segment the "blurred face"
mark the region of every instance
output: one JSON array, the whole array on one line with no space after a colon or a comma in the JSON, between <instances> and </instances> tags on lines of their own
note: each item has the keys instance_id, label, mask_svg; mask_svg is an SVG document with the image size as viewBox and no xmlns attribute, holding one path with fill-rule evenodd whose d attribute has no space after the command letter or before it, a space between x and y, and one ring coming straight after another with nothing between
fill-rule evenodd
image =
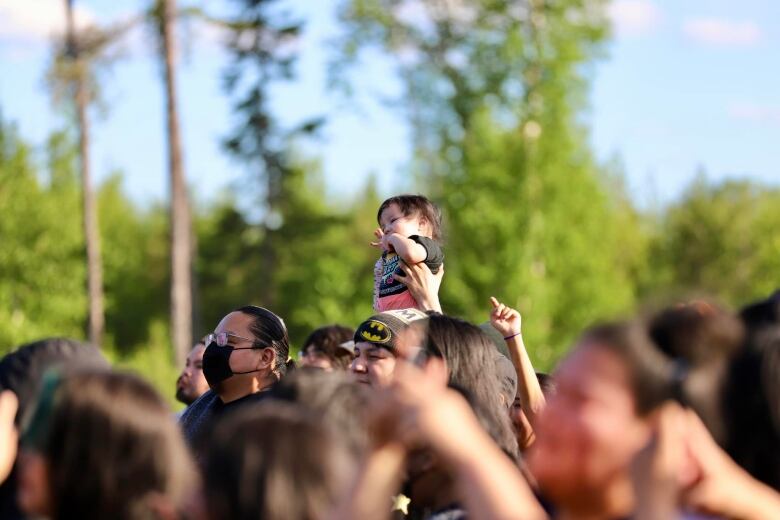
<instances>
[{"instance_id":1,"label":"blurred face","mask_svg":"<svg viewBox=\"0 0 780 520\"><path fill-rule=\"evenodd\" d=\"M51 504L51 494L49 489L48 468L45 460L42 455L30 450L24 450L19 454L18 465L19 471L18 475L17 498L20 507L29 517L51 516L52 509Z\"/></svg>"},{"instance_id":2,"label":"blurred face","mask_svg":"<svg viewBox=\"0 0 780 520\"><path fill-rule=\"evenodd\" d=\"M350 371L355 377L358 382L375 387L384 386L390 383L396 362L394 354L389 350L371 343L363 342L359 342L355 344L355 357L350 366Z\"/></svg>"},{"instance_id":3,"label":"blurred face","mask_svg":"<svg viewBox=\"0 0 780 520\"><path fill-rule=\"evenodd\" d=\"M408 215L404 215L398 205L393 203L388 206L382 213L380 219L380 226L385 234L397 233L405 237L415 235L430 236L430 231L426 221L420 216L419 212Z\"/></svg>"},{"instance_id":4,"label":"blurred face","mask_svg":"<svg viewBox=\"0 0 780 520\"><path fill-rule=\"evenodd\" d=\"M516 395L509 412L511 421L513 425L520 450L525 451L534 442L535 438L534 430L523 410L521 402L520 392L518 389L518 394Z\"/></svg>"},{"instance_id":5,"label":"blurred face","mask_svg":"<svg viewBox=\"0 0 780 520\"><path fill-rule=\"evenodd\" d=\"M558 392L549 400L536 425L536 440L529 452L529 466L546 496L565 508L591 504L610 491L610 485L624 484L628 477L628 466L632 457L646 442L649 435L648 426L636 413L628 369L617 355L596 344L585 343L578 345L562 363L556 373Z\"/></svg>"},{"instance_id":6,"label":"blurred face","mask_svg":"<svg viewBox=\"0 0 780 520\"><path fill-rule=\"evenodd\" d=\"M205 349L205 345L199 344L192 349L187 357L184 369L177 380L176 389L176 399L188 406L209 389L208 384L203 374L202 367L202 360Z\"/></svg>"},{"instance_id":7,"label":"blurred face","mask_svg":"<svg viewBox=\"0 0 780 520\"><path fill-rule=\"evenodd\" d=\"M326 354L316 348L312 345L308 345L304 350L300 360L300 366L305 367L312 367L321 369L329 372L334 370L333 362Z\"/></svg>"}]
</instances>

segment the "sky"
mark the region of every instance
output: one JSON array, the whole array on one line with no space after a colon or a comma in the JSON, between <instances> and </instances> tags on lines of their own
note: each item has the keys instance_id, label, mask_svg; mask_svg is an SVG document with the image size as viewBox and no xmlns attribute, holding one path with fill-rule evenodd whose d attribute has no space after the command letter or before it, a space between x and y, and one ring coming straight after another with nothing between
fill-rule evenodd
<instances>
[{"instance_id":1,"label":"sky","mask_svg":"<svg viewBox=\"0 0 780 520\"><path fill-rule=\"evenodd\" d=\"M743 178L780 186L780 0L614 0L609 11L616 31L605 58L592 67L590 100L583 119L589 124L592 149L601 161L620 159L632 197L639 205L674 202L701 169L713 183L729 178ZM327 88L326 67L333 54L330 44L340 31L335 15L336 0L287 0L293 11L306 21L295 81L273 89L272 108L284 125L291 126L313 116L327 117L322 139L308 150L321 161L330 197L351 196L361 191L369 175L375 175L385 194L411 188L406 167L410 161L411 133L403 111L386 101L402 92L392 62L377 54L364 59L354 75L356 98L347 101ZM94 119L92 165L98 181L120 170L128 193L141 204L163 201L168 194L161 73L148 34L138 31L132 35L102 85L107 110ZM198 203L208 203L229 187L240 190L250 181L247 173L221 150L221 140L231 129L230 101L222 91L220 79L227 59L214 32L192 28L181 51L178 88L187 177ZM24 138L41 146L50 132L64 125L63 112L52 104L44 84L52 33L60 30L64 20L62 0L0 0L0 112L5 120L13 121ZM77 23L110 22L125 18L147 2L143 0L77 0ZM222 1L210 0L208 9L220 9Z\"/></svg>"}]
</instances>

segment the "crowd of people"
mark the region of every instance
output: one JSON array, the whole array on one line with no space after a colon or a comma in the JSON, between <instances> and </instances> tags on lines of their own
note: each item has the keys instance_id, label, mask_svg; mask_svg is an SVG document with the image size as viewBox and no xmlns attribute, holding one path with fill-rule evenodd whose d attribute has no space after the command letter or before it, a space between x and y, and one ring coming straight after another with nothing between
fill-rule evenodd
<instances>
[{"instance_id":1,"label":"crowd of people","mask_svg":"<svg viewBox=\"0 0 780 520\"><path fill-rule=\"evenodd\" d=\"M71 340L50 338L22 346L0 359L0 518L353 520L374 519L581 519L586 520L731 518L765 520L780 519L780 292L735 312L703 300L676 303L647 316L595 324L583 332L551 374L537 373L525 345L521 314L495 297L485 302L485 321L477 324L444 313L437 296L445 271L438 210L426 197L401 195L387 200L379 210L375 246L383 250L375 268L375 313L356 326L328 325L311 332L294 361L285 321L269 309L246 304L229 313L191 350L173 393L187 407L177 415L143 378L112 369L97 348Z\"/></svg>"}]
</instances>

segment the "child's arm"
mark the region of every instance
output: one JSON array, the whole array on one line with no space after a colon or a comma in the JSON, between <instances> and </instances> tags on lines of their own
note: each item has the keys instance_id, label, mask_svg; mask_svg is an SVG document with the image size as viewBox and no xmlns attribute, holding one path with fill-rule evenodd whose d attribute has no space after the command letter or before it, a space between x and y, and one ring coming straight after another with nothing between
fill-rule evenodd
<instances>
[{"instance_id":1,"label":"child's arm","mask_svg":"<svg viewBox=\"0 0 780 520\"><path fill-rule=\"evenodd\" d=\"M427 249L417 242L397 233L393 233L388 235L384 235L384 240L386 245L391 247L407 264L417 264L426 260L428 255Z\"/></svg>"}]
</instances>

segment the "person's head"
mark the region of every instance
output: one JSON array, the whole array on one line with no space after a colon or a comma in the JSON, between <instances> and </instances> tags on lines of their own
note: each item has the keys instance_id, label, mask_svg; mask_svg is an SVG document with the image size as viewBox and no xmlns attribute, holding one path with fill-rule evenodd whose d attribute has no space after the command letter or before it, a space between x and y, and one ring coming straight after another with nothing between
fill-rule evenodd
<instances>
[{"instance_id":1,"label":"person's head","mask_svg":"<svg viewBox=\"0 0 780 520\"><path fill-rule=\"evenodd\" d=\"M398 233L406 237L414 235L424 236L441 241L441 212L435 204L422 195L398 195L385 200L380 206L376 216L379 225L385 234Z\"/></svg>"},{"instance_id":2,"label":"person's head","mask_svg":"<svg viewBox=\"0 0 780 520\"><path fill-rule=\"evenodd\" d=\"M162 518L164 512L180 510L195 489L194 469L179 429L163 400L149 385L134 375L104 371L92 371L59 376L50 374L44 384L33 415L23 434L18 497L23 510L30 516L46 516L56 519L82 518L87 519L113 518L122 520Z\"/></svg>"},{"instance_id":3,"label":"person's head","mask_svg":"<svg viewBox=\"0 0 780 520\"><path fill-rule=\"evenodd\" d=\"M256 407L244 407L229 415L216 426L209 444L204 467L204 488L208 517L213 520L231 518L241 519L258 518L269 520L296 520L317 518L332 507L339 496L346 491L345 485L350 476L347 459L340 443L335 442L329 431L318 421L292 405L275 402L265 402Z\"/></svg>"},{"instance_id":4,"label":"person's head","mask_svg":"<svg viewBox=\"0 0 780 520\"><path fill-rule=\"evenodd\" d=\"M186 405L190 405L199 397L210 388L203 374L202 360L206 346L203 339L192 348L185 361L185 366L177 380L176 385L176 399Z\"/></svg>"},{"instance_id":5,"label":"person's head","mask_svg":"<svg viewBox=\"0 0 780 520\"><path fill-rule=\"evenodd\" d=\"M780 390L780 291L772 296L743 308L739 314L747 330L747 342L730 364L724 391L723 405L727 428L726 449L733 459L755 478L780 491Z\"/></svg>"},{"instance_id":6,"label":"person's head","mask_svg":"<svg viewBox=\"0 0 780 520\"><path fill-rule=\"evenodd\" d=\"M655 314L649 321L649 334L654 343L678 368L676 385L673 389L676 393L675 397L698 414L716 441L723 444L726 427L724 422L720 397L729 361L741 348L744 343L744 327L737 316L713 303L701 299L668 307Z\"/></svg>"},{"instance_id":7,"label":"person's head","mask_svg":"<svg viewBox=\"0 0 780 520\"><path fill-rule=\"evenodd\" d=\"M341 345L353 339L354 330L340 325L331 325L316 329L305 340L299 365L303 367L316 367L327 371L334 370L347 370L353 358L353 353Z\"/></svg>"},{"instance_id":8,"label":"person's head","mask_svg":"<svg viewBox=\"0 0 780 520\"><path fill-rule=\"evenodd\" d=\"M374 315L359 325L354 336L354 344L355 354L349 369L359 383L371 386L383 386L389 384L396 365L396 347L400 335L410 323L428 318L426 314L416 309L403 309L384 312Z\"/></svg>"},{"instance_id":9,"label":"person's head","mask_svg":"<svg viewBox=\"0 0 780 520\"><path fill-rule=\"evenodd\" d=\"M536 441L530 450L529 465L543 493L561 508L581 514L627 514L634 505L628 471L630 460L648 441L650 432L648 413L671 396L668 362L649 340L643 326L632 323L615 323L597 326L585 332L573 349L560 364L555 373L556 390L535 424Z\"/></svg>"},{"instance_id":10,"label":"person's head","mask_svg":"<svg viewBox=\"0 0 780 520\"><path fill-rule=\"evenodd\" d=\"M476 402L476 407L483 410L491 424L488 431L500 447L513 457L517 455L517 444L507 412L507 406L502 403L502 380L496 361L497 351L491 339L477 326L461 319L439 314L432 314L427 321L418 327L423 329L425 349L428 355L440 358L444 361L449 379L449 384L465 390Z\"/></svg>"},{"instance_id":11,"label":"person's head","mask_svg":"<svg viewBox=\"0 0 780 520\"><path fill-rule=\"evenodd\" d=\"M44 374L50 370L70 370L80 368L109 369L109 363L98 348L92 345L71 339L55 337L39 340L21 346L4 356L0 362L0 389L13 391L18 400L18 409L15 420L18 429L36 401ZM0 517L21 517L16 496L18 469L18 465L0 486Z\"/></svg>"},{"instance_id":12,"label":"person's head","mask_svg":"<svg viewBox=\"0 0 780 520\"><path fill-rule=\"evenodd\" d=\"M230 313L221 320L214 332L207 337L208 344L203 357L203 371L211 389L227 402L267 388L282 377L286 372L288 367L289 341L286 327L282 319L269 310L254 306L244 306Z\"/></svg>"},{"instance_id":13,"label":"person's head","mask_svg":"<svg viewBox=\"0 0 780 520\"><path fill-rule=\"evenodd\" d=\"M293 403L311 417L322 424L346 446L357 463L368 445L368 433L364 419L369 407L369 388L363 385L356 385L349 375L341 371L330 372L305 367L285 377L270 390L269 398ZM317 438L310 441L317 442Z\"/></svg>"},{"instance_id":14,"label":"person's head","mask_svg":"<svg viewBox=\"0 0 780 520\"><path fill-rule=\"evenodd\" d=\"M510 409L510 417L517 439L519 449L523 452L531 446L535 439L535 433L530 420L523 410L522 395L522 389L518 388ZM546 399L549 400L555 391L555 386L552 377L544 373L536 372L537 380Z\"/></svg>"}]
</instances>

